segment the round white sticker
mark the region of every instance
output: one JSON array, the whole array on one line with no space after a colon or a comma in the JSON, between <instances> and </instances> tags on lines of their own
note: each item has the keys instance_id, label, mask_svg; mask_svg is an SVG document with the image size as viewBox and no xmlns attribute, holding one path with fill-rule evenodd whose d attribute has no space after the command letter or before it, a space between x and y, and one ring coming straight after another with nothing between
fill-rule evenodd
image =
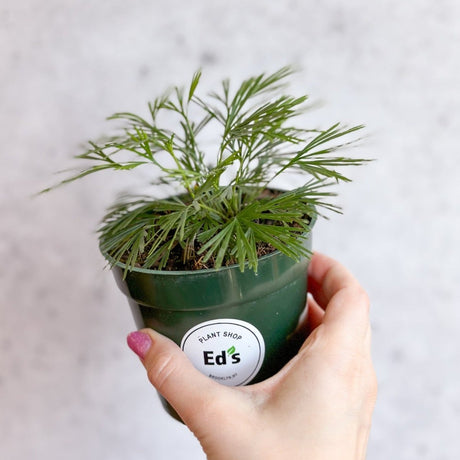
<instances>
[{"instance_id":1,"label":"round white sticker","mask_svg":"<svg viewBox=\"0 0 460 460\"><path fill-rule=\"evenodd\" d=\"M247 384L255 377L263 363L265 352L265 346L263 338L259 330L249 323L234 319L219 319L200 323L189 330L184 336L181 343L181 348L197 369L209 377L227 386L237 386Z\"/></svg>"}]
</instances>

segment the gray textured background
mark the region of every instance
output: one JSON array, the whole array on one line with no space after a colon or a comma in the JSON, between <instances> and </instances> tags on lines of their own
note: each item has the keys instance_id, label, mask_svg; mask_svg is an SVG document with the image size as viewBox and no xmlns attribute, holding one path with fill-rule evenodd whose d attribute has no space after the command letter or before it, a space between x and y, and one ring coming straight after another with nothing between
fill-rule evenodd
<instances>
[{"instance_id":1,"label":"gray textured background","mask_svg":"<svg viewBox=\"0 0 460 460\"><path fill-rule=\"evenodd\" d=\"M370 137L361 153L379 160L353 173L355 183L340 187L340 201L346 214L316 225L315 248L336 257L350 267L366 287L372 299L373 349L380 387L368 457L373 460L458 459L460 423L459 365L460 361L459 257L458 238L459 229L460 29L460 3L455 0L370 1L361 0L285 1L163 1L1 0L0 5L0 257L0 458L7 460L43 459L200 459L204 457L194 437L164 413L141 368L125 344L125 336L134 326L124 298L119 294L98 252L94 231L106 205L127 182L121 175L95 177L35 200L29 196L52 181L52 172L69 166L69 157L78 151L81 142L98 136L106 127L104 117L118 110L145 111L145 102L173 83L184 83L200 65L205 71L205 87L227 76L237 79L294 62L304 69L295 79L295 89L312 94L312 99L326 104L308 117L316 125L339 121L367 124Z\"/></svg>"}]
</instances>

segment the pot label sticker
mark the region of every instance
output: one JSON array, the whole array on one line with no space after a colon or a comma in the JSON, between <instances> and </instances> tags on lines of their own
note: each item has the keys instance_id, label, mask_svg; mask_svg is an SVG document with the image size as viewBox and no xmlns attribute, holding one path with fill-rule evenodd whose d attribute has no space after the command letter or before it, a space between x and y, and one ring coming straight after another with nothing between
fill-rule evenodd
<instances>
[{"instance_id":1,"label":"pot label sticker","mask_svg":"<svg viewBox=\"0 0 460 460\"><path fill-rule=\"evenodd\" d=\"M260 369L265 355L265 347L264 340L259 330L249 323L234 319L219 319L200 323L189 330L184 336L180 346L187 356L198 370L209 377L227 386L237 386L249 383L256 375Z\"/></svg>"}]
</instances>

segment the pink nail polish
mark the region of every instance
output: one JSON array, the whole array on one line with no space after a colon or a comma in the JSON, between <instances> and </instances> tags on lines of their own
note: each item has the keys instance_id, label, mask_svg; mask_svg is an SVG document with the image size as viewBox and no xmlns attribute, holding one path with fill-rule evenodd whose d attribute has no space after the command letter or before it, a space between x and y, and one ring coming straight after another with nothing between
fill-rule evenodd
<instances>
[{"instance_id":1,"label":"pink nail polish","mask_svg":"<svg viewBox=\"0 0 460 460\"><path fill-rule=\"evenodd\" d=\"M127 338L127 343L131 350L135 352L141 359L143 359L152 345L152 341L149 335L143 332L136 331L129 334Z\"/></svg>"}]
</instances>

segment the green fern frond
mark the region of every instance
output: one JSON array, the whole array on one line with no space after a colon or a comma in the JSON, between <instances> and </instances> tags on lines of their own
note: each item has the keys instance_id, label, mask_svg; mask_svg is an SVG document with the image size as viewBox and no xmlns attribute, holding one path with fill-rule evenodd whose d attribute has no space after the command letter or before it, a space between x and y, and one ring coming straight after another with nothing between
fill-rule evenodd
<instances>
[{"instance_id":1,"label":"green fern frond","mask_svg":"<svg viewBox=\"0 0 460 460\"><path fill-rule=\"evenodd\" d=\"M292 122L306 110L307 96L294 96L285 93L288 81L294 71L291 67L284 67L271 74L263 73L245 80L233 91L229 80L223 80L220 90L207 96L198 95L202 71L195 72L187 89L176 87L148 104L148 118L128 112L118 112L108 119L122 124L118 134L88 144L87 151L75 157L90 164L59 184L64 184L103 170L130 171L142 165L152 167L152 181L159 176L161 181L177 185L184 193L166 200L159 200L152 197L135 197L115 203L107 212L99 230L101 251L108 256L113 264L123 262L128 270L138 267L168 270L173 258L179 258L175 265L189 266L191 260L199 260L201 266L219 267L237 262L243 271L246 267L257 271L259 245L264 244L296 259L310 255L301 242L309 234L311 222L322 210L341 212L329 199L335 195L328 188L332 183L350 180L342 171L343 166L359 166L369 161L337 154L361 139L354 136L363 129L362 125L347 127L337 123L324 130L299 128ZM292 190L268 193L274 181L287 173L304 177L303 185ZM203 132L214 129L217 123L221 130L213 159L205 155L201 142ZM177 129L173 131L161 125L159 116L166 112L177 118Z\"/></svg>"}]
</instances>

